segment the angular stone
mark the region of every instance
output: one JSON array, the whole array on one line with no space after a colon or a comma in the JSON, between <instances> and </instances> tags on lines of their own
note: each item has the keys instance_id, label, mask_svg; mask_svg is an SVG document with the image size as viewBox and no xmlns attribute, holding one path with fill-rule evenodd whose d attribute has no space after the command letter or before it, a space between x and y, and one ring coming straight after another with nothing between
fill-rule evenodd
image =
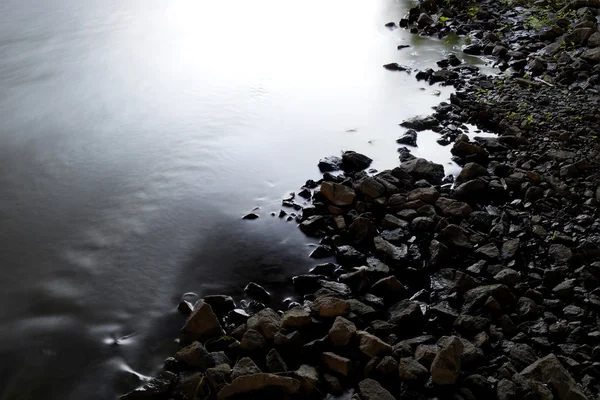
<instances>
[{"instance_id":1,"label":"angular stone","mask_svg":"<svg viewBox=\"0 0 600 400\"><path fill-rule=\"evenodd\" d=\"M353 189L341 184L324 181L321 184L321 192L324 197L333 204L337 206L345 206L352 205L356 197L356 193Z\"/></svg>"},{"instance_id":2,"label":"angular stone","mask_svg":"<svg viewBox=\"0 0 600 400\"><path fill-rule=\"evenodd\" d=\"M303 364L294 373L294 377L299 380L304 393L309 394L313 392L317 385L319 380L319 377L317 369L311 365Z\"/></svg>"},{"instance_id":3,"label":"angular stone","mask_svg":"<svg viewBox=\"0 0 600 400\"><path fill-rule=\"evenodd\" d=\"M281 321L281 327L288 329L296 329L306 327L312 323L312 320L309 309L302 307L295 307L283 313Z\"/></svg>"},{"instance_id":4,"label":"angular stone","mask_svg":"<svg viewBox=\"0 0 600 400\"><path fill-rule=\"evenodd\" d=\"M194 308L181 330L186 342L191 342L198 341L202 342L214 337L223 335L223 331L216 315L209 304L203 301L199 301Z\"/></svg>"},{"instance_id":5,"label":"angular stone","mask_svg":"<svg viewBox=\"0 0 600 400\"><path fill-rule=\"evenodd\" d=\"M244 334L240 343L240 348L245 351L252 352L257 351L262 349L266 346L267 342L263 335L259 332L253 329L248 329Z\"/></svg>"},{"instance_id":6,"label":"angular stone","mask_svg":"<svg viewBox=\"0 0 600 400\"><path fill-rule=\"evenodd\" d=\"M468 249L472 248L470 241L464 229L458 225L450 224L441 230L438 236L438 238L449 244L453 245L460 248Z\"/></svg>"},{"instance_id":7,"label":"angular stone","mask_svg":"<svg viewBox=\"0 0 600 400\"><path fill-rule=\"evenodd\" d=\"M385 194L386 189L384 185L383 185L372 177L365 177L358 181L357 188L363 195L368 196L372 198L376 198L380 197Z\"/></svg>"},{"instance_id":8,"label":"angular stone","mask_svg":"<svg viewBox=\"0 0 600 400\"><path fill-rule=\"evenodd\" d=\"M267 369L269 373L281 373L289 371L285 362L279 353L276 349L271 349L268 353L266 357L266 363Z\"/></svg>"},{"instance_id":9,"label":"angular stone","mask_svg":"<svg viewBox=\"0 0 600 400\"><path fill-rule=\"evenodd\" d=\"M419 305L419 304L410 300L406 299L401 301L390 307L389 311L389 322L395 324L402 324L420 322L423 318L423 314Z\"/></svg>"},{"instance_id":10,"label":"angular stone","mask_svg":"<svg viewBox=\"0 0 600 400\"><path fill-rule=\"evenodd\" d=\"M357 335L359 339L359 347L360 351L369 357L375 357L384 355L392 353L392 346L386 343L377 337L368 333L364 331L358 331Z\"/></svg>"},{"instance_id":11,"label":"angular stone","mask_svg":"<svg viewBox=\"0 0 600 400\"><path fill-rule=\"evenodd\" d=\"M339 374L343 376L348 376L350 372L351 368L351 361L348 359L335 354L330 352L324 352L322 355L323 362L327 368L331 371Z\"/></svg>"},{"instance_id":12,"label":"angular stone","mask_svg":"<svg viewBox=\"0 0 600 400\"><path fill-rule=\"evenodd\" d=\"M175 359L189 367L193 368L197 368L201 370L205 370L208 368L215 366L215 360L200 342L193 342L192 344L183 348L177 352L174 356Z\"/></svg>"},{"instance_id":13,"label":"angular stone","mask_svg":"<svg viewBox=\"0 0 600 400\"><path fill-rule=\"evenodd\" d=\"M508 287L502 284L496 284L492 285L482 286L467 291L464 295L463 312L467 312L475 311L477 308L482 307L489 297L492 297L502 305L511 304L515 302L516 300L514 296Z\"/></svg>"},{"instance_id":14,"label":"angular stone","mask_svg":"<svg viewBox=\"0 0 600 400\"><path fill-rule=\"evenodd\" d=\"M562 264L568 263L571 259L573 255L572 250L567 247L563 245L559 244L554 244L550 246L549 252L549 256L557 263Z\"/></svg>"},{"instance_id":15,"label":"angular stone","mask_svg":"<svg viewBox=\"0 0 600 400\"><path fill-rule=\"evenodd\" d=\"M430 204L434 204L440 196L439 192L435 188L431 187L424 188L419 188L415 189L408 193L407 200L409 201L420 200L426 203Z\"/></svg>"},{"instance_id":16,"label":"angular stone","mask_svg":"<svg viewBox=\"0 0 600 400\"><path fill-rule=\"evenodd\" d=\"M276 390L288 394L293 394L299 391L300 387L300 382L295 379L272 374L259 373L256 374L241 376L233 380L230 384L226 386L218 393L217 400L225 400L248 393L257 392L263 390Z\"/></svg>"},{"instance_id":17,"label":"angular stone","mask_svg":"<svg viewBox=\"0 0 600 400\"><path fill-rule=\"evenodd\" d=\"M415 158L415 159L404 162L400 165L400 169L410 174L414 178L418 180L423 178L433 185L441 184L444 176L444 169L442 165L433 163L421 158Z\"/></svg>"},{"instance_id":18,"label":"angular stone","mask_svg":"<svg viewBox=\"0 0 600 400\"><path fill-rule=\"evenodd\" d=\"M258 366L254 362L251 358L245 357L239 360L235 365L230 378L235 379L241 376L255 374L262 372Z\"/></svg>"},{"instance_id":19,"label":"angular stone","mask_svg":"<svg viewBox=\"0 0 600 400\"><path fill-rule=\"evenodd\" d=\"M463 202L455 201L443 209L443 215L447 217L465 218L471 214L473 210L468 204Z\"/></svg>"},{"instance_id":20,"label":"angular stone","mask_svg":"<svg viewBox=\"0 0 600 400\"><path fill-rule=\"evenodd\" d=\"M405 381L424 381L428 378L429 374L428 369L414 359L409 357L401 358L400 357L398 370L399 374L400 380Z\"/></svg>"},{"instance_id":21,"label":"angular stone","mask_svg":"<svg viewBox=\"0 0 600 400\"><path fill-rule=\"evenodd\" d=\"M471 162L466 164L458 175L456 179L456 184L461 184L480 177L484 176L488 176L488 172L486 168L476 163Z\"/></svg>"},{"instance_id":22,"label":"angular stone","mask_svg":"<svg viewBox=\"0 0 600 400\"><path fill-rule=\"evenodd\" d=\"M337 316L328 334L329 340L334 346L339 347L348 345L356 333L357 330L355 325L350 321L340 316Z\"/></svg>"},{"instance_id":23,"label":"angular stone","mask_svg":"<svg viewBox=\"0 0 600 400\"><path fill-rule=\"evenodd\" d=\"M311 307L312 312L316 313L318 316L322 317L331 318L339 316L343 316L348 314L350 307L350 303L346 300L328 296L318 297L312 304Z\"/></svg>"},{"instance_id":24,"label":"angular stone","mask_svg":"<svg viewBox=\"0 0 600 400\"><path fill-rule=\"evenodd\" d=\"M394 245L384 239L380 235L374 238L375 249L377 253L383 262L391 266L397 266L403 262L407 258L408 254L408 248L405 243L398 246Z\"/></svg>"},{"instance_id":25,"label":"angular stone","mask_svg":"<svg viewBox=\"0 0 600 400\"><path fill-rule=\"evenodd\" d=\"M269 308L266 308L253 315L248 319L247 324L247 328L259 331L267 340L273 340L274 335L281 327L281 318L277 312Z\"/></svg>"},{"instance_id":26,"label":"angular stone","mask_svg":"<svg viewBox=\"0 0 600 400\"><path fill-rule=\"evenodd\" d=\"M460 374L461 366L461 357L463 350L463 342L457 337L450 337L446 344L439 351L432 363L430 371L432 376L433 383L437 385L451 385L455 384Z\"/></svg>"},{"instance_id":27,"label":"angular stone","mask_svg":"<svg viewBox=\"0 0 600 400\"><path fill-rule=\"evenodd\" d=\"M367 400L395 400L395 397L391 395L391 393L385 389L376 381L372 379L368 378L359 383L359 389L362 399Z\"/></svg>"}]
</instances>

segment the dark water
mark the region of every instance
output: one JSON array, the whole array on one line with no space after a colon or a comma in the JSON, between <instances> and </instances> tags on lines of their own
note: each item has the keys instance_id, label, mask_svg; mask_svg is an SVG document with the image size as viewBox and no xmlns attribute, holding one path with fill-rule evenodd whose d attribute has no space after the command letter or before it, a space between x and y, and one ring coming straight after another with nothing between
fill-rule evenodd
<instances>
[{"instance_id":1,"label":"dark water","mask_svg":"<svg viewBox=\"0 0 600 400\"><path fill-rule=\"evenodd\" d=\"M151 375L172 350L173 340L182 322L175 308L184 292L238 294L249 280L264 283L282 298L289 294L283 282L314 264L307 258L312 243L292 224L269 216L270 211L279 211L281 198L309 178L318 178L317 159L348 149L364 152L375 159L374 168L386 168L397 165L395 138L403 131L397 124L407 117L429 113L429 108L450 94L447 88L425 87L408 74L387 72L380 65L391 61L424 68L433 65L452 44L410 36L406 31L385 29L385 22L399 20L410 4L388 0L283 1L279 0L1 0L0 5L0 248L0 399L108 399L138 384L138 374ZM422 133L417 153L448 164L449 153L435 144L435 134ZM262 218L251 222L239 219L257 205ZM397 44L411 44L414 48L396 51Z\"/></svg>"}]
</instances>

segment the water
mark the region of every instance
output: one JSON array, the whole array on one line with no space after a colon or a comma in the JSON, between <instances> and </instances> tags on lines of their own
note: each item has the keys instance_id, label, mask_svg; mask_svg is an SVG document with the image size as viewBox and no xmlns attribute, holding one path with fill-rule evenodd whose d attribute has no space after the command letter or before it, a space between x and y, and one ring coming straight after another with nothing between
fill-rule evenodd
<instances>
[{"instance_id":1,"label":"water","mask_svg":"<svg viewBox=\"0 0 600 400\"><path fill-rule=\"evenodd\" d=\"M384 28L386 21L398 21L409 7L408 2L387 0L331 0L327 1L235 0L3 0L0 4L0 217L1 224L0 311L0 399L107 399L136 386L144 375L152 375L174 347L173 342L182 321L175 308L184 292L239 294L248 280L263 283L281 298L291 294L284 282L314 265L307 257L313 244L292 224L268 215L279 211L281 198L310 178L318 178L317 159L349 149L362 152L374 158L373 168L389 168L398 164L395 140L403 131L397 124L411 116L430 113L429 108L450 95L449 89L425 86L409 74L386 71L380 66L391 61L422 68L433 66L454 43L418 38L405 31ZM446 149L435 145L436 134L424 132L415 153L445 164L448 173L457 171ZM244 221L239 217L260 206L258 221ZM396 51L397 44L412 44L412 48Z\"/></svg>"}]
</instances>

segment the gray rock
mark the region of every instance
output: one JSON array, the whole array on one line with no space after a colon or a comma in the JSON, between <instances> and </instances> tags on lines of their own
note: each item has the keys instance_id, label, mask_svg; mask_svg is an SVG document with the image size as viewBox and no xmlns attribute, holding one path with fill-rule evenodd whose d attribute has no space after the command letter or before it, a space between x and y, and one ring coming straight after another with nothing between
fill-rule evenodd
<instances>
[{"instance_id":1,"label":"gray rock","mask_svg":"<svg viewBox=\"0 0 600 400\"><path fill-rule=\"evenodd\" d=\"M456 184L461 184L480 177L484 176L488 176L488 172L486 168L476 163L471 162L466 164L458 175L456 179Z\"/></svg>"},{"instance_id":2,"label":"gray rock","mask_svg":"<svg viewBox=\"0 0 600 400\"><path fill-rule=\"evenodd\" d=\"M410 300L406 299L399 302L394 305L388 310L389 314L389 322L395 324L403 324L410 323L421 322L423 318L423 314L419 305L419 304Z\"/></svg>"},{"instance_id":3,"label":"gray rock","mask_svg":"<svg viewBox=\"0 0 600 400\"><path fill-rule=\"evenodd\" d=\"M376 357L389 354L392 352L392 346L386 343L377 337L368 333L364 331L359 331L356 333L359 339L359 348L361 352L369 357Z\"/></svg>"},{"instance_id":4,"label":"gray rock","mask_svg":"<svg viewBox=\"0 0 600 400\"><path fill-rule=\"evenodd\" d=\"M437 385L451 385L455 384L460 374L461 366L461 357L463 350L463 344L459 337L450 337L446 344L439 351L432 363L430 370L433 383Z\"/></svg>"},{"instance_id":5,"label":"gray rock","mask_svg":"<svg viewBox=\"0 0 600 400\"><path fill-rule=\"evenodd\" d=\"M215 360L202 344L198 342L193 342L192 344L183 348L177 352L174 356L175 359L189 367L193 368L197 368L201 370L205 370L208 368L215 366Z\"/></svg>"},{"instance_id":6,"label":"gray rock","mask_svg":"<svg viewBox=\"0 0 600 400\"><path fill-rule=\"evenodd\" d=\"M514 258L520 246L520 240L518 239L509 239L503 243L501 251L501 258L506 260Z\"/></svg>"},{"instance_id":7,"label":"gray rock","mask_svg":"<svg viewBox=\"0 0 600 400\"><path fill-rule=\"evenodd\" d=\"M380 236L374 237L375 250L383 262L391 266L395 266L400 264L407 258L408 254L408 248L406 244L402 244L398 246L392 244L384 239Z\"/></svg>"},{"instance_id":8,"label":"gray rock","mask_svg":"<svg viewBox=\"0 0 600 400\"><path fill-rule=\"evenodd\" d=\"M395 400L394 396L392 396L390 392L385 389L376 381L372 379L368 378L359 383L359 389L361 396L364 400Z\"/></svg>"},{"instance_id":9,"label":"gray rock","mask_svg":"<svg viewBox=\"0 0 600 400\"><path fill-rule=\"evenodd\" d=\"M372 198L376 198L380 197L385 194L385 186L372 177L365 177L358 181L356 188L364 195L368 196Z\"/></svg>"},{"instance_id":10,"label":"gray rock","mask_svg":"<svg viewBox=\"0 0 600 400\"><path fill-rule=\"evenodd\" d=\"M224 387L229 383L231 375L231 367L227 364L220 364L213 368L208 368L205 373L205 376L210 385L211 388L214 393L217 393Z\"/></svg>"},{"instance_id":11,"label":"gray rock","mask_svg":"<svg viewBox=\"0 0 600 400\"><path fill-rule=\"evenodd\" d=\"M280 373L287 372L288 370L286 363L276 349L271 349L268 353L266 357L266 361L267 371L270 373Z\"/></svg>"},{"instance_id":12,"label":"gray rock","mask_svg":"<svg viewBox=\"0 0 600 400\"><path fill-rule=\"evenodd\" d=\"M255 364L253 360L247 357L243 357L235 364L230 378L235 379L241 376L248 375L256 374L262 372L259 367Z\"/></svg>"},{"instance_id":13,"label":"gray rock","mask_svg":"<svg viewBox=\"0 0 600 400\"><path fill-rule=\"evenodd\" d=\"M484 256L489 259L497 259L500 255L500 253L496 245L492 243L489 243L479 248L474 253L479 254Z\"/></svg>"},{"instance_id":14,"label":"gray rock","mask_svg":"<svg viewBox=\"0 0 600 400\"><path fill-rule=\"evenodd\" d=\"M322 317L331 318L339 316L343 316L348 314L350 307L350 303L346 300L328 296L323 296L318 298L312 303L311 308L312 312L316 313L318 316Z\"/></svg>"},{"instance_id":15,"label":"gray rock","mask_svg":"<svg viewBox=\"0 0 600 400\"><path fill-rule=\"evenodd\" d=\"M223 331L216 315L209 304L203 301L199 301L194 308L181 330L186 342L205 341L210 338L223 335Z\"/></svg>"},{"instance_id":16,"label":"gray rock","mask_svg":"<svg viewBox=\"0 0 600 400\"><path fill-rule=\"evenodd\" d=\"M600 47L594 47L596 48L589 49L585 51L582 55L582 58L587 61L593 64L596 64L600 62Z\"/></svg>"},{"instance_id":17,"label":"gray rock","mask_svg":"<svg viewBox=\"0 0 600 400\"><path fill-rule=\"evenodd\" d=\"M267 342L263 335L259 332L253 329L248 329L244 334L240 343L240 348L245 351L252 352L257 351L262 349L266 346Z\"/></svg>"},{"instance_id":18,"label":"gray rock","mask_svg":"<svg viewBox=\"0 0 600 400\"><path fill-rule=\"evenodd\" d=\"M381 228L385 230L392 230L400 228L401 229L406 230L410 226L408 222L393 215L389 214L387 214L384 218L381 223Z\"/></svg>"},{"instance_id":19,"label":"gray rock","mask_svg":"<svg viewBox=\"0 0 600 400\"><path fill-rule=\"evenodd\" d=\"M397 143L402 144L413 146L417 147L417 132L413 129L409 129L405 134L398 139L397 138Z\"/></svg>"},{"instance_id":20,"label":"gray rock","mask_svg":"<svg viewBox=\"0 0 600 400\"><path fill-rule=\"evenodd\" d=\"M145 400L161 398L165 397L174 384L177 380L178 376L171 372L163 371L158 377L154 378L128 393L119 397L119 400Z\"/></svg>"},{"instance_id":21,"label":"gray rock","mask_svg":"<svg viewBox=\"0 0 600 400\"><path fill-rule=\"evenodd\" d=\"M223 388L218 394L217 399L222 400L233 398L237 396L263 390L276 390L288 394L292 394L298 392L300 388L300 382L295 379L271 374L259 373L257 374L241 376L235 379L228 385Z\"/></svg>"},{"instance_id":22,"label":"gray rock","mask_svg":"<svg viewBox=\"0 0 600 400\"><path fill-rule=\"evenodd\" d=\"M296 329L306 327L312 323L312 320L309 309L302 307L295 307L283 313L281 321L281 327L288 329Z\"/></svg>"},{"instance_id":23,"label":"gray rock","mask_svg":"<svg viewBox=\"0 0 600 400\"><path fill-rule=\"evenodd\" d=\"M335 183L325 181L321 183L321 192L326 199L332 203L337 206L347 206L353 204L356 197L355 191L347 186Z\"/></svg>"},{"instance_id":24,"label":"gray rock","mask_svg":"<svg viewBox=\"0 0 600 400\"><path fill-rule=\"evenodd\" d=\"M450 204L444 208L442 212L444 216L448 217L465 218L471 214L473 210L468 204L463 202L455 201Z\"/></svg>"},{"instance_id":25,"label":"gray rock","mask_svg":"<svg viewBox=\"0 0 600 400\"><path fill-rule=\"evenodd\" d=\"M424 381L428 378L429 374L428 369L414 359L409 357L401 358L400 357L398 369L400 380L409 382L414 381Z\"/></svg>"},{"instance_id":26,"label":"gray rock","mask_svg":"<svg viewBox=\"0 0 600 400\"><path fill-rule=\"evenodd\" d=\"M419 188L415 189L408 193L407 200L408 201L420 200L426 203L430 204L434 204L440 196L439 192L433 187L426 187L424 188Z\"/></svg>"},{"instance_id":27,"label":"gray rock","mask_svg":"<svg viewBox=\"0 0 600 400\"><path fill-rule=\"evenodd\" d=\"M554 244L550 246L549 253L550 257L557 263L562 264L568 263L571 259L573 255L572 251L567 247L563 245L559 244Z\"/></svg>"},{"instance_id":28,"label":"gray rock","mask_svg":"<svg viewBox=\"0 0 600 400\"><path fill-rule=\"evenodd\" d=\"M587 44L589 48L595 48L600 46L600 32L595 32L588 38L588 42Z\"/></svg>"},{"instance_id":29,"label":"gray rock","mask_svg":"<svg viewBox=\"0 0 600 400\"><path fill-rule=\"evenodd\" d=\"M575 381L566 369L562 365L556 356L552 353L539 359L521 371L519 374L524 377L550 386L556 394L557 400L587 400L587 398L579 388Z\"/></svg>"},{"instance_id":30,"label":"gray rock","mask_svg":"<svg viewBox=\"0 0 600 400\"><path fill-rule=\"evenodd\" d=\"M318 166L321 172L330 172L338 170L340 170L342 161L340 157L333 156L329 156L324 158L319 161Z\"/></svg>"},{"instance_id":31,"label":"gray rock","mask_svg":"<svg viewBox=\"0 0 600 400\"><path fill-rule=\"evenodd\" d=\"M516 385L508 379L502 379L498 384L496 389L496 393L498 400L517 400L519 399Z\"/></svg>"},{"instance_id":32,"label":"gray rock","mask_svg":"<svg viewBox=\"0 0 600 400\"><path fill-rule=\"evenodd\" d=\"M517 343L512 346L509 354L512 361L516 368L521 369L533 363L537 360L537 356L535 352L531 347L526 344Z\"/></svg>"},{"instance_id":33,"label":"gray rock","mask_svg":"<svg viewBox=\"0 0 600 400\"><path fill-rule=\"evenodd\" d=\"M300 381L303 392L307 394L311 394L317 386L319 379L319 377L317 369L311 365L303 364L294 373L295 378Z\"/></svg>"},{"instance_id":34,"label":"gray rock","mask_svg":"<svg viewBox=\"0 0 600 400\"><path fill-rule=\"evenodd\" d=\"M351 370L351 361L347 358L339 356L334 353L328 352L324 352L322 355L322 359L327 369L331 371L339 374L343 376L348 376Z\"/></svg>"},{"instance_id":35,"label":"gray rock","mask_svg":"<svg viewBox=\"0 0 600 400\"><path fill-rule=\"evenodd\" d=\"M441 230L438 235L438 239L448 244L461 248L468 249L472 248L472 245L464 229L458 225L450 224Z\"/></svg>"},{"instance_id":36,"label":"gray rock","mask_svg":"<svg viewBox=\"0 0 600 400\"><path fill-rule=\"evenodd\" d=\"M407 120L403 121L400 125L407 128L413 129L417 131L421 131L433 128L440 123L432 116L427 117L414 117Z\"/></svg>"},{"instance_id":37,"label":"gray rock","mask_svg":"<svg viewBox=\"0 0 600 400\"><path fill-rule=\"evenodd\" d=\"M474 311L483 306L490 296L492 297L502 305L513 304L516 300L514 296L508 287L502 284L495 284L493 285L481 286L467 291L464 295L463 312L469 312Z\"/></svg>"},{"instance_id":38,"label":"gray rock","mask_svg":"<svg viewBox=\"0 0 600 400\"><path fill-rule=\"evenodd\" d=\"M521 274L518 272L510 268L506 268L497 273L494 277L494 281L495 280L499 282L508 286L513 286L521 280Z\"/></svg>"},{"instance_id":39,"label":"gray rock","mask_svg":"<svg viewBox=\"0 0 600 400\"><path fill-rule=\"evenodd\" d=\"M400 165L400 169L410 174L414 179L425 179L430 183L436 185L441 183L444 176L444 169L442 165L433 163L421 158L415 158L415 159L404 162Z\"/></svg>"},{"instance_id":40,"label":"gray rock","mask_svg":"<svg viewBox=\"0 0 600 400\"><path fill-rule=\"evenodd\" d=\"M346 171L361 171L369 167L373 160L362 154L351 151L345 151L342 156L342 169Z\"/></svg>"},{"instance_id":41,"label":"gray rock","mask_svg":"<svg viewBox=\"0 0 600 400\"><path fill-rule=\"evenodd\" d=\"M247 324L247 328L258 331L268 340L272 340L275 334L281 327L281 318L277 312L269 308L266 308L253 315L248 319Z\"/></svg>"},{"instance_id":42,"label":"gray rock","mask_svg":"<svg viewBox=\"0 0 600 400\"><path fill-rule=\"evenodd\" d=\"M348 345L356 333L357 330L355 324L348 320L340 316L337 316L332 326L329 331L328 336L330 341L334 346L339 347Z\"/></svg>"},{"instance_id":43,"label":"gray rock","mask_svg":"<svg viewBox=\"0 0 600 400\"><path fill-rule=\"evenodd\" d=\"M406 295L406 290L404 286L396 277L392 275L381 279L374 284L373 285L370 290L372 293L385 299L394 299L398 300Z\"/></svg>"},{"instance_id":44,"label":"gray rock","mask_svg":"<svg viewBox=\"0 0 600 400\"><path fill-rule=\"evenodd\" d=\"M480 179L474 179L459 185L459 186L454 189L454 193L456 198L465 200L467 201L479 198L488 194L488 188L486 183Z\"/></svg>"}]
</instances>

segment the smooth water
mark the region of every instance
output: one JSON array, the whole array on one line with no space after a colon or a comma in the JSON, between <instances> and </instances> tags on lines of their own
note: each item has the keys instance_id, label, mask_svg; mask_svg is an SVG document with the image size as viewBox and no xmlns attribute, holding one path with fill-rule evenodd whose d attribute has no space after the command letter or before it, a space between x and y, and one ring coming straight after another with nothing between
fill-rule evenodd
<instances>
[{"instance_id":1,"label":"smooth water","mask_svg":"<svg viewBox=\"0 0 600 400\"><path fill-rule=\"evenodd\" d=\"M450 95L450 89L419 84L411 74L383 70L382 63L397 62L419 68L432 67L452 45L384 27L387 21L399 21L410 5L407 1L377 0L284 1L280 0L1 0L0 5L0 255L0 399L108 399L139 384L138 374L152 375L174 348L173 341L183 320L175 308L185 292L239 294L249 280L264 284L281 298L291 294L285 284L291 276L305 272L315 263L307 258L313 244L292 223L268 215L279 211L281 198L310 178L318 178L317 159L352 148L373 157L375 168L392 168L399 162L395 140L404 130L397 125L406 118L431 112L429 108ZM447 149L435 145L435 133L421 133L416 153L446 164L448 173L456 171ZM260 206L258 221L243 221L240 216ZM412 44L412 48L396 51L397 44Z\"/></svg>"}]
</instances>

